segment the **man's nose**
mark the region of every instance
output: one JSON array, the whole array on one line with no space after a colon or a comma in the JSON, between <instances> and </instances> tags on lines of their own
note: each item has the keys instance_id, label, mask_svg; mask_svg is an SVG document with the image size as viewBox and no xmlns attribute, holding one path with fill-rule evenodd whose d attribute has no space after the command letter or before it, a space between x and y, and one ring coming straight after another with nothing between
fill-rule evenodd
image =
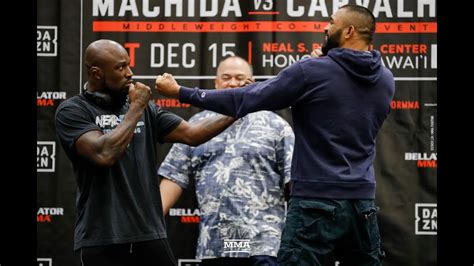
<instances>
[{"instance_id":1,"label":"man's nose","mask_svg":"<svg viewBox=\"0 0 474 266\"><path fill-rule=\"evenodd\" d=\"M234 78L232 78L229 82L229 87L236 88L234 87L239 87L241 86L240 81Z\"/></svg>"},{"instance_id":2,"label":"man's nose","mask_svg":"<svg viewBox=\"0 0 474 266\"><path fill-rule=\"evenodd\" d=\"M131 66L127 66L127 74L126 72L127 77L129 77L133 76L133 72L130 67Z\"/></svg>"}]
</instances>

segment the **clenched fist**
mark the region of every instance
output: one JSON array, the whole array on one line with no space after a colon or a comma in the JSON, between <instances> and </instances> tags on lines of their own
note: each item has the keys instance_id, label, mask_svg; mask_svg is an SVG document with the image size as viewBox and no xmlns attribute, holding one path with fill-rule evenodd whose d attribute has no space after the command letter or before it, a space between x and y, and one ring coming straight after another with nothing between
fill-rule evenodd
<instances>
[{"instance_id":1,"label":"clenched fist","mask_svg":"<svg viewBox=\"0 0 474 266\"><path fill-rule=\"evenodd\" d=\"M172 75L167 73L162 74L164 75L158 75L158 76L155 82L155 86L157 90L161 95L173 98L179 98L179 92L180 86L176 81Z\"/></svg>"},{"instance_id":2,"label":"clenched fist","mask_svg":"<svg viewBox=\"0 0 474 266\"><path fill-rule=\"evenodd\" d=\"M134 83L136 84L131 83L130 85L128 94L130 103L137 103L143 106L147 106L146 105L151 98L152 93L150 87L149 87L142 83L138 82Z\"/></svg>"}]
</instances>

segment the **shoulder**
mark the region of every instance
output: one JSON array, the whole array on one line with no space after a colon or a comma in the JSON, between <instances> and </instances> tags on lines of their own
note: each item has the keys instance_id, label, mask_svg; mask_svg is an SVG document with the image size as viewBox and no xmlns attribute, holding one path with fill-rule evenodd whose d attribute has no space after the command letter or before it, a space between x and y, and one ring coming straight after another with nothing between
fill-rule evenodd
<instances>
[{"instance_id":1,"label":"shoulder","mask_svg":"<svg viewBox=\"0 0 474 266\"><path fill-rule=\"evenodd\" d=\"M158 103L153 100L150 100L146 109L145 115L149 115L148 114L149 111L151 115L153 118L161 118L178 119L182 120L182 118L176 114L172 112L162 108Z\"/></svg>"},{"instance_id":2,"label":"shoulder","mask_svg":"<svg viewBox=\"0 0 474 266\"><path fill-rule=\"evenodd\" d=\"M65 100L61 102L62 103L58 106L58 110L60 108L68 107L66 106L76 105L80 103L85 102L85 101L84 97L79 94L73 96L72 97Z\"/></svg>"},{"instance_id":3,"label":"shoulder","mask_svg":"<svg viewBox=\"0 0 474 266\"><path fill-rule=\"evenodd\" d=\"M319 65L332 64L336 62L329 56L320 56L322 57L314 58L305 58L300 60L295 63L299 64L302 68L310 67L314 65Z\"/></svg>"},{"instance_id":4,"label":"shoulder","mask_svg":"<svg viewBox=\"0 0 474 266\"><path fill-rule=\"evenodd\" d=\"M56 110L56 114L65 112L70 111L75 111L86 110L89 104L86 100L82 95L76 95L72 97L67 99L60 103L60 104Z\"/></svg>"},{"instance_id":5,"label":"shoulder","mask_svg":"<svg viewBox=\"0 0 474 266\"><path fill-rule=\"evenodd\" d=\"M324 56L316 58L305 58L300 60L296 62L293 66L298 68L294 70L299 72L305 81L308 81L316 79L326 79L330 73L336 69L340 68L336 62L328 56Z\"/></svg>"}]
</instances>

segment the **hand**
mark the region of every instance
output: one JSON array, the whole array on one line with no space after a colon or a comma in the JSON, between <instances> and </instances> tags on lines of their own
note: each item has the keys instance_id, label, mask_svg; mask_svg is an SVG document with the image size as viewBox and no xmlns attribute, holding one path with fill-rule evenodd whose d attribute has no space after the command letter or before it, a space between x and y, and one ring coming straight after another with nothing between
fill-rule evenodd
<instances>
[{"instance_id":1,"label":"hand","mask_svg":"<svg viewBox=\"0 0 474 266\"><path fill-rule=\"evenodd\" d=\"M158 76L155 82L155 87L160 94L171 98L179 98L179 94L180 86L176 81L172 75L167 73L162 74L164 75L158 75Z\"/></svg>"},{"instance_id":2,"label":"hand","mask_svg":"<svg viewBox=\"0 0 474 266\"><path fill-rule=\"evenodd\" d=\"M252 78L247 78L240 87L242 87L246 86L255 82L256 81Z\"/></svg>"},{"instance_id":3,"label":"hand","mask_svg":"<svg viewBox=\"0 0 474 266\"><path fill-rule=\"evenodd\" d=\"M323 54L321 49L320 47L315 49L314 49L311 54L311 57L316 58L323 56Z\"/></svg>"},{"instance_id":4,"label":"hand","mask_svg":"<svg viewBox=\"0 0 474 266\"><path fill-rule=\"evenodd\" d=\"M151 98L152 93L150 87L149 87L142 83L138 82L134 83L136 84L131 83L129 89L128 96L129 94L129 102L132 103L137 103L143 106L147 106L146 105Z\"/></svg>"}]
</instances>

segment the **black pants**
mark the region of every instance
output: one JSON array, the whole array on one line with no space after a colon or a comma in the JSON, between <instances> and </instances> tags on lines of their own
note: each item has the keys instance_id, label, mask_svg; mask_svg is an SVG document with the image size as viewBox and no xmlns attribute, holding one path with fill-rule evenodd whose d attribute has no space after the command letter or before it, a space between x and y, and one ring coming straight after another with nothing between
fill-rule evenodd
<instances>
[{"instance_id":1,"label":"black pants","mask_svg":"<svg viewBox=\"0 0 474 266\"><path fill-rule=\"evenodd\" d=\"M203 259L200 266L276 266L278 265L276 257L267 256L263 255L257 255L259 256L254 256L247 258L229 258L227 257L223 258L207 259Z\"/></svg>"},{"instance_id":2,"label":"black pants","mask_svg":"<svg viewBox=\"0 0 474 266\"><path fill-rule=\"evenodd\" d=\"M156 240L146 241L132 243L108 245L104 246L84 247L77 251L79 254L81 262L80 266L176 266L177 264L168 242L167 239L160 239Z\"/></svg>"}]
</instances>

